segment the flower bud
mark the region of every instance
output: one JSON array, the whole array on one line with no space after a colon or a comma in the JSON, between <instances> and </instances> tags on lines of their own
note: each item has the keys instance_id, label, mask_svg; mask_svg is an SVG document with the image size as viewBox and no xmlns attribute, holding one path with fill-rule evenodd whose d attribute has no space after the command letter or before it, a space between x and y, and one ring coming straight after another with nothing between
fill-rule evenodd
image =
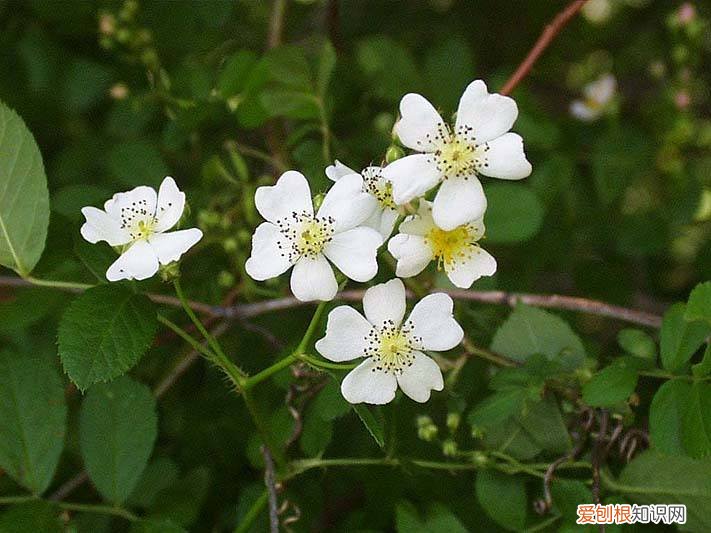
<instances>
[{"instance_id":1,"label":"flower bud","mask_svg":"<svg viewBox=\"0 0 711 533\"><path fill-rule=\"evenodd\" d=\"M324 200L326 194L320 193L315 196L313 200L314 208L315 211L318 211Z\"/></svg>"},{"instance_id":2,"label":"flower bud","mask_svg":"<svg viewBox=\"0 0 711 533\"><path fill-rule=\"evenodd\" d=\"M442 451L445 456L450 457L456 456L458 449L457 442L452 439L446 439L442 444Z\"/></svg>"},{"instance_id":3,"label":"flower bud","mask_svg":"<svg viewBox=\"0 0 711 533\"><path fill-rule=\"evenodd\" d=\"M161 265L159 268L159 273L162 281L167 282L171 282L176 279L180 278L180 267L179 262L172 262L166 265Z\"/></svg>"},{"instance_id":4,"label":"flower bud","mask_svg":"<svg viewBox=\"0 0 711 533\"><path fill-rule=\"evenodd\" d=\"M226 253L234 253L238 248L238 244L237 239L233 238L228 238L223 241L223 248Z\"/></svg>"},{"instance_id":5,"label":"flower bud","mask_svg":"<svg viewBox=\"0 0 711 533\"><path fill-rule=\"evenodd\" d=\"M461 415L456 412L451 412L447 414L446 424L448 428L451 432L456 432L460 424L461 420Z\"/></svg>"},{"instance_id":6,"label":"flower bud","mask_svg":"<svg viewBox=\"0 0 711 533\"><path fill-rule=\"evenodd\" d=\"M428 425L418 428L418 438L426 442L432 442L437 437L438 433L438 427L432 424L433 425Z\"/></svg>"},{"instance_id":7,"label":"flower bud","mask_svg":"<svg viewBox=\"0 0 711 533\"><path fill-rule=\"evenodd\" d=\"M233 287L235 282L235 278L233 274L229 271L223 270L218 275L218 283L221 287L225 288L229 288Z\"/></svg>"},{"instance_id":8,"label":"flower bud","mask_svg":"<svg viewBox=\"0 0 711 533\"><path fill-rule=\"evenodd\" d=\"M473 464L479 467L484 467L488 465L489 459L486 453L481 451L474 451L471 458Z\"/></svg>"},{"instance_id":9,"label":"flower bud","mask_svg":"<svg viewBox=\"0 0 711 533\"><path fill-rule=\"evenodd\" d=\"M485 434L484 429L478 426L472 426L471 431L471 436L476 439L480 439L484 437Z\"/></svg>"},{"instance_id":10,"label":"flower bud","mask_svg":"<svg viewBox=\"0 0 711 533\"><path fill-rule=\"evenodd\" d=\"M385 158L387 163L391 163L396 160L402 158L404 155L404 151L399 147L395 145L392 145L387 149Z\"/></svg>"}]
</instances>

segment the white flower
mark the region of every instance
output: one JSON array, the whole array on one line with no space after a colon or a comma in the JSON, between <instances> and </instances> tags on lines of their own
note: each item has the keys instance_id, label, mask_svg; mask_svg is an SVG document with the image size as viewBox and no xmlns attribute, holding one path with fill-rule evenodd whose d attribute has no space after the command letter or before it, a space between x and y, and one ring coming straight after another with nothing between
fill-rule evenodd
<instances>
[{"instance_id":1,"label":"white flower","mask_svg":"<svg viewBox=\"0 0 711 533\"><path fill-rule=\"evenodd\" d=\"M574 117L587 122L593 121L600 117L608 108L616 93L617 82L614 76L608 73L585 86L583 90L584 100L576 100L571 103L570 112Z\"/></svg>"},{"instance_id":2,"label":"white flower","mask_svg":"<svg viewBox=\"0 0 711 533\"><path fill-rule=\"evenodd\" d=\"M376 206L375 198L362 191L362 178L357 174L351 174L338 180L327 193L319 210L315 216L309 185L305 177L297 171L288 171L282 175L274 186L258 187L255 196L255 207L267 221L258 226L253 236L251 255L245 265L248 275L260 281L278 276L294 266L291 278L291 289L296 298L303 301L333 299L337 291L337 282L329 260L348 278L361 282L371 280L377 272L376 253L383 241L379 233L372 229L361 225L372 213Z\"/></svg>"},{"instance_id":3,"label":"white flower","mask_svg":"<svg viewBox=\"0 0 711 533\"><path fill-rule=\"evenodd\" d=\"M433 215L436 224L443 229L450 230L482 216L486 208L486 199L477 175L482 175L506 179L523 179L531 173L531 166L524 155L522 137L509 131L518 115L517 106L513 99L497 94L489 94L484 81L476 80L469 85L460 99L454 130L445 123L432 105L421 95L411 93L404 96L400 104L401 119L395 124L395 131L404 145L421 153L400 158L384 168L384 177L392 183L394 201L399 205L421 196L441 182L441 186L434 200Z\"/></svg>"},{"instance_id":4,"label":"white flower","mask_svg":"<svg viewBox=\"0 0 711 533\"><path fill-rule=\"evenodd\" d=\"M398 216L398 212L392 196L392 185L383 178L383 168L376 166L368 166L360 174L363 180L363 191L373 196L377 201L377 207L363 225L371 227L380 233L383 239L387 239L391 234ZM358 173L337 160L334 164L327 167L325 172L328 178L335 182L346 175Z\"/></svg>"},{"instance_id":5,"label":"white flower","mask_svg":"<svg viewBox=\"0 0 711 533\"><path fill-rule=\"evenodd\" d=\"M329 315L325 336L316 343L316 350L324 357L332 361L340 362L365 357L364 361L347 375L341 385L342 394L349 403L385 404L393 400L398 385L406 395L418 402L425 402L429 399L431 390L443 390L443 376L436 362L424 354L422 350L441 351L448 350L458 345L463 340L463 331L452 315L453 309L452 299L444 293L430 294L417 303L405 323L406 298L404 285L400 279L394 279L388 282L371 287L366 292L363 299L365 318L351 306L338 306Z\"/></svg>"},{"instance_id":6,"label":"white flower","mask_svg":"<svg viewBox=\"0 0 711 533\"><path fill-rule=\"evenodd\" d=\"M432 206L430 202L421 201L417 215L409 216L399 227L399 234L390 239L388 246L390 252L397 261L396 275L404 278L418 275L433 260L437 261L438 268L443 268L449 278L456 287L468 288L480 277L494 275L497 267L496 260L477 243L484 236L484 224L481 218L447 231L436 226L432 217Z\"/></svg>"},{"instance_id":7,"label":"white flower","mask_svg":"<svg viewBox=\"0 0 711 533\"><path fill-rule=\"evenodd\" d=\"M128 279L142 280L152 277L158 270L160 266L179 260L182 255L202 238L202 231L197 228L168 232L181 218L185 204L185 194L179 190L172 177L165 177L158 192L147 186L139 186L130 191L116 194L104 204L104 211L93 207L84 207L81 211L86 220L80 230L83 237L92 244L103 240L113 247L122 247L122 255L107 269L106 276L109 281Z\"/></svg>"},{"instance_id":8,"label":"white flower","mask_svg":"<svg viewBox=\"0 0 711 533\"><path fill-rule=\"evenodd\" d=\"M612 4L610 0L589 0L582 6L582 13L585 19L594 24L600 24L606 21L610 16L612 12Z\"/></svg>"}]
</instances>

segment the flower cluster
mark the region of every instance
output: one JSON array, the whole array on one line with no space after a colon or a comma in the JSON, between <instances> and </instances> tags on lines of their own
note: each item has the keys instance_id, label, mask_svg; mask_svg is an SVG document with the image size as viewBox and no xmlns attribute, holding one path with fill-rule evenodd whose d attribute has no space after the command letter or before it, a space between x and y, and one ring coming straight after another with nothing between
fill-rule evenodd
<instances>
[{"instance_id":1,"label":"flower cluster","mask_svg":"<svg viewBox=\"0 0 711 533\"><path fill-rule=\"evenodd\" d=\"M259 282L276 277L291 269L291 289L296 299L330 301L337 296L338 282L334 266L348 279L360 282L372 281L378 271L377 252L385 242L396 263L396 276L405 278L417 275L433 261L458 288L469 288L478 278L495 274L497 261L478 244L485 234L483 219L487 204L479 176L518 180L531 173L520 136L509 132L519 113L515 102L509 97L488 93L485 83L477 79L468 86L460 100L454 124L448 124L425 98L417 94L405 94L400 104L400 118L393 130L400 144L413 151L383 167L370 166L358 173L337 160L324 171L333 184L323 197L314 201L308 181L300 172L286 171L273 186L261 186L255 192L255 207L265 220L253 233L251 254L245 265L246 273ZM349 402L386 403L393 399L398 385L413 401L428 401L431 390L443 389L443 378L437 363L424 352L450 350L462 341L463 331L453 316L453 301L444 292L424 296L404 322L406 306L405 287L399 278L367 289L363 299L364 317L349 306L338 307L329 314L326 336L316 343L317 352L334 362L365 358L343 381L342 393ZM116 195L105 203L103 210L88 206L81 210L87 220L80 232L89 242L105 241L121 254L105 273L109 281L150 278L163 266L176 261L203 236L197 228L167 232L179 222L185 206L185 194L179 191L173 179L167 176L158 191L144 186ZM390 237L400 219L397 236Z\"/></svg>"}]
</instances>

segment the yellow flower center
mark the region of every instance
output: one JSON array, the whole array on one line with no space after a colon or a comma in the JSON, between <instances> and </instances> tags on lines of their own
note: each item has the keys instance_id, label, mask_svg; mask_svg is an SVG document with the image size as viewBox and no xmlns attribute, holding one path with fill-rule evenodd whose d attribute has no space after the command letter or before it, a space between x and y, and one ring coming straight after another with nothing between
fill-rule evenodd
<instances>
[{"instance_id":1,"label":"yellow flower center","mask_svg":"<svg viewBox=\"0 0 711 533\"><path fill-rule=\"evenodd\" d=\"M396 326L393 321L387 320L379 327L374 327L366 339L368 343L364 356L373 358L376 363L375 370L396 374L400 374L414 362L414 353L421 344L421 339L414 335L410 326L407 322L401 326Z\"/></svg>"},{"instance_id":2,"label":"yellow flower center","mask_svg":"<svg viewBox=\"0 0 711 533\"><path fill-rule=\"evenodd\" d=\"M382 177L382 169L375 167L371 167L364 170L362 174L363 178L363 190L375 197L378 201L381 208L389 208L396 209L396 205L393 199L392 192L392 183L385 181Z\"/></svg>"},{"instance_id":3,"label":"yellow flower center","mask_svg":"<svg viewBox=\"0 0 711 533\"><path fill-rule=\"evenodd\" d=\"M466 225L462 225L452 230L448 231L435 227L426 234L425 239L437 261L438 269L451 265L457 262L464 262L470 259L476 245L475 236L471 228Z\"/></svg>"},{"instance_id":4,"label":"yellow flower center","mask_svg":"<svg viewBox=\"0 0 711 533\"><path fill-rule=\"evenodd\" d=\"M130 231L130 235L134 241L139 240L146 239L155 233L154 227L155 225L155 219L151 218L151 219L138 220L133 226Z\"/></svg>"},{"instance_id":5,"label":"yellow flower center","mask_svg":"<svg viewBox=\"0 0 711 533\"><path fill-rule=\"evenodd\" d=\"M465 133L461 135L453 133L446 137L434 153L436 165L445 178L450 177L468 177L474 175L485 162L485 153L488 149L486 145L478 146L474 141L469 139Z\"/></svg>"},{"instance_id":6,"label":"yellow flower center","mask_svg":"<svg viewBox=\"0 0 711 533\"><path fill-rule=\"evenodd\" d=\"M289 259L293 263L301 257L307 257L313 259L322 252L326 244L332 239L334 232L334 221L331 217L325 218L319 218L306 213L293 213L291 219L280 220L276 223L285 238L286 243L280 243L281 254Z\"/></svg>"}]
</instances>

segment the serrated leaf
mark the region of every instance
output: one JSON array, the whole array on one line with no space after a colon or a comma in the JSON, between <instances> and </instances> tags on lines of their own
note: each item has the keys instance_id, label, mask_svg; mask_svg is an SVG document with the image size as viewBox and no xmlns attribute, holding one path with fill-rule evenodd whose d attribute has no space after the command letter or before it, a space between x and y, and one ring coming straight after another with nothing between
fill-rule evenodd
<instances>
[{"instance_id":1,"label":"serrated leaf","mask_svg":"<svg viewBox=\"0 0 711 533\"><path fill-rule=\"evenodd\" d=\"M525 402L529 395L527 390L523 388L517 388L498 392L487 397L482 401L471 411L468 417L468 421L471 426L485 429L490 428L507 420L511 417L521 413Z\"/></svg>"},{"instance_id":2,"label":"serrated leaf","mask_svg":"<svg viewBox=\"0 0 711 533\"><path fill-rule=\"evenodd\" d=\"M685 504L687 508L687 522L683 529L691 531L711 531L711 515L707 512L711 505L711 459L698 460L681 456L667 455L651 450L642 453L629 463L621 473L618 481L613 484L612 488L636 502L646 504Z\"/></svg>"},{"instance_id":3,"label":"serrated leaf","mask_svg":"<svg viewBox=\"0 0 711 533\"><path fill-rule=\"evenodd\" d=\"M524 529L525 525L527 505L527 498L523 479L491 470L485 470L477 473L475 485L477 498L483 509L498 524L509 531L519 531Z\"/></svg>"},{"instance_id":4,"label":"serrated leaf","mask_svg":"<svg viewBox=\"0 0 711 533\"><path fill-rule=\"evenodd\" d=\"M147 297L134 293L122 286L113 284L91 288L75 299L61 318L58 335L59 353L65 371L73 382L82 390L86 390L90 385L112 379L126 372L136 364L149 348L158 327L154 305Z\"/></svg>"},{"instance_id":5,"label":"serrated leaf","mask_svg":"<svg viewBox=\"0 0 711 533\"><path fill-rule=\"evenodd\" d=\"M380 448L384 448L385 442L385 437L384 426L382 416L377 417L370 408L363 404L355 404L352 407L376 443Z\"/></svg>"},{"instance_id":6,"label":"serrated leaf","mask_svg":"<svg viewBox=\"0 0 711 533\"><path fill-rule=\"evenodd\" d=\"M699 284L692 290L689 297L684 317L688 321L704 320L711 325L711 281Z\"/></svg>"},{"instance_id":7,"label":"serrated leaf","mask_svg":"<svg viewBox=\"0 0 711 533\"><path fill-rule=\"evenodd\" d=\"M44 248L49 222L49 196L46 177L41 155L34 138L22 119L12 110L0 102L0 265L13 269L21 275L26 276L31 272L39 260Z\"/></svg>"},{"instance_id":8,"label":"serrated leaf","mask_svg":"<svg viewBox=\"0 0 711 533\"><path fill-rule=\"evenodd\" d=\"M239 50L231 56L227 58L217 80L217 88L221 95L226 98L233 96L240 93L246 89L249 74L253 69L257 63L258 59L254 52L247 50Z\"/></svg>"},{"instance_id":9,"label":"serrated leaf","mask_svg":"<svg viewBox=\"0 0 711 533\"><path fill-rule=\"evenodd\" d=\"M491 346L492 350L519 361L525 361L534 354L544 354L549 360L558 360L565 369L572 369L581 365L586 355L581 341L566 322L557 316L543 310L521 304L519 304L495 333Z\"/></svg>"},{"instance_id":10,"label":"serrated leaf","mask_svg":"<svg viewBox=\"0 0 711 533\"><path fill-rule=\"evenodd\" d=\"M649 430L651 444L660 451L670 454L684 454L684 446L682 442L682 419L689 406L689 398L691 390L691 385L681 380L669 380L660 387L654 396L650 405L649 414Z\"/></svg>"},{"instance_id":11,"label":"serrated leaf","mask_svg":"<svg viewBox=\"0 0 711 533\"><path fill-rule=\"evenodd\" d=\"M47 488L55 472L64 444L67 412L64 397L64 389L60 378L52 364L47 360L31 356L0 352L0 467L24 487L39 495Z\"/></svg>"},{"instance_id":12,"label":"serrated leaf","mask_svg":"<svg viewBox=\"0 0 711 533\"><path fill-rule=\"evenodd\" d=\"M410 501L401 501L396 505L395 514L396 529L398 533L409 533L414 531L418 531L432 533L466 533L467 529L462 524L455 514L448 508L442 504L436 503L429 505L423 518L417 508Z\"/></svg>"},{"instance_id":13,"label":"serrated leaf","mask_svg":"<svg viewBox=\"0 0 711 533\"><path fill-rule=\"evenodd\" d=\"M682 424L682 441L686 450L690 456L698 458L705 457L711 454L711 385L699 382L691 384L687 406L683 413Z\"/></svg>"},{"instance_id":14,"label":"serrated leaf","mask_svg":"<svg viewBox=\"0 0 711 533\"><path fill-rule=\"evenodd\" d=\"M46 533L61 533L65 531L59 518L59 511L57 507L48 502L40 500L13 506L0 514L0 533L33 533L37 532Z\"/></svg>"},{"instance_id":15,"label":"serrated leaf","mask_svg":"<svg viewBox=\"0 0 711 533\"><path fill-rule=\"evenodd\" d=\"M312 457L324 452L331 441L333 432L332 423L320 417L318 413L312 407L307 412L304 418L303 429L299 440L301 449L307 456Z\"/></svg>"},{"instance_id":16,"label":"serrated leaf","mask_svg":"<svg viewBox=\"0 0 711 533\"><path fill-rule=\"evenodd\" d=\"M685 320L686 307L685 303L677 303L668 309L664 315L660 335L660 348L662 365L666 370L676 371L683 367L700 347L711 332L711 324L701 321L689 322Z\"/></svg>"},{"instance_id":17,"label":"serrated leaf","mask_svg":"<svg viewBox=\"0 0 711 533\"><path fill-rule=\"evenodd\" d=\"M89 391L82 406L80 424L80 443L86 469L93 483L105 499L113 504L120 505L127 499L136 485L145 469L153 448L157 434L157 417L155 400L149 388L126 377L122 377L110 383L97 385Z\"/></svg>"},{"instance_id":18,"label":"serrated leaf","mask_svg":"<svg viewBox=\"0 0 711 533\"><path fill-rule=\"evenodd\" d=\"M194 469L176 483L165 489L156 496L155 501L150 510L150 517L171 521L181 526L190 527L197 519L210 487L210 473L206 468L200 467Z\"/></svg>"},{"instance_id":19,"label":"serrated leaf","mask_svg":"<svg viewBox=\"0 0 711 533\"><path fill-rule=\"evenodd\" d=\"M635 370L624 365L617 364L613 364L597 372L583 387L583 401L588 405L594 407L612 407L627 400L636 387L638 376Z\"/></svg>"}]
</instances>

